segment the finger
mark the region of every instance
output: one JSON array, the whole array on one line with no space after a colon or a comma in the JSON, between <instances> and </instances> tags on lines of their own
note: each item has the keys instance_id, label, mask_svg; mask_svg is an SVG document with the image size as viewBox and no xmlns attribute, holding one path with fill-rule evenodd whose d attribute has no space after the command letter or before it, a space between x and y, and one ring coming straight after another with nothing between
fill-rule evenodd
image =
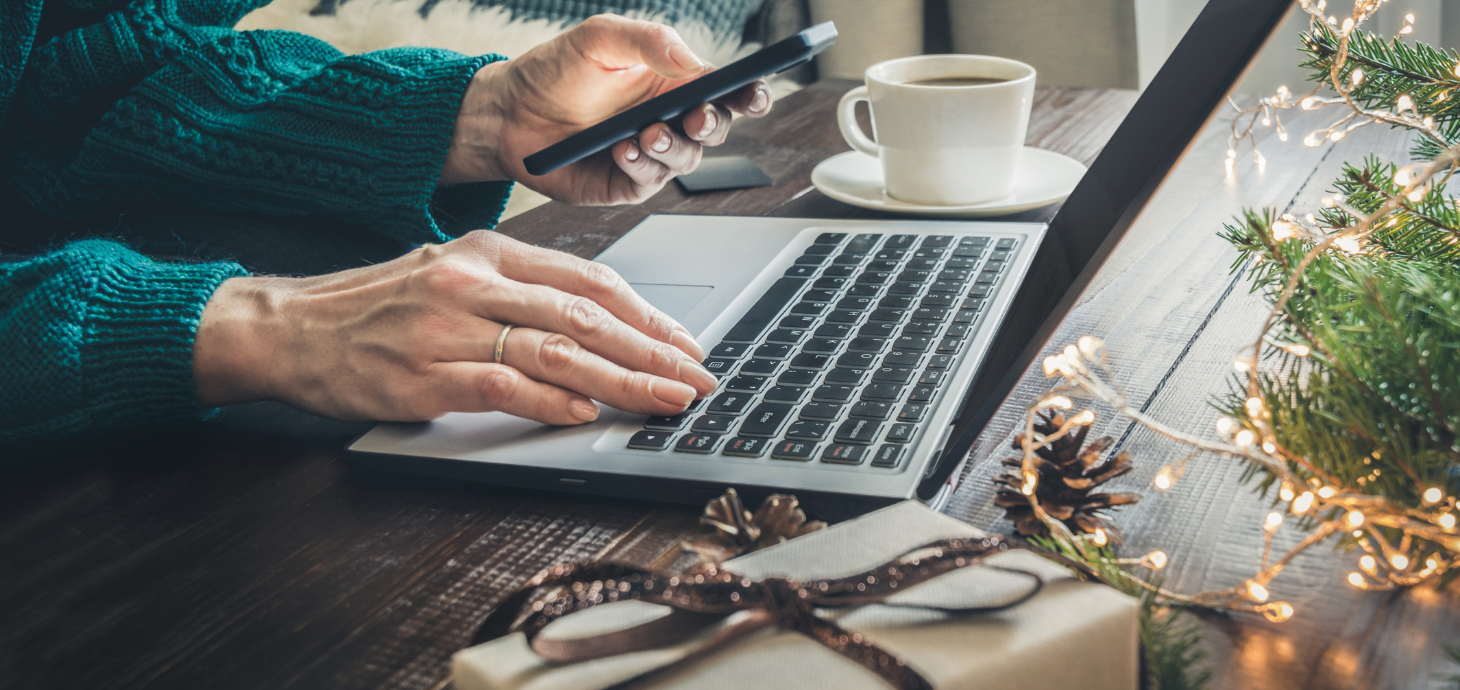
<instances>
[{"instance_id":1,"label":"finger","mask_svg":"<svg viewBox=\"0 0 1460 690\"><path fill-rule=\"evenodd\" d=\"M597 15L581 23L567 34L569 44L579 53L611 70L630 68L639 65L645 65L660 75L673 79L684 79L701 74L708 67L683 41L674 29L666 25L631 19L615 15Z\"/></svg>"},{"instance_id":2,"label":"finger","mask_svg":"<svg viewBox=\"0 0 1460 690\"><path fill-rule=\"evenodd\" d=\"M704 360L706 353L683 326L650 304L634 291L614 270L603 264L585 260L567 253L533 246L493 232L470 233L458 242L465 246L474 246L486 253L501 276L522 283L533 283L552 287L563 292L588 298L605 308L618 319L651 338L673 345L697 361Z\"/></svg>"},{"instance_id":3,"label":"finger","mask_svg":"<svg viewBox=\"0 0 1460 690\"><path fill-rule=\"evenodd\" d=\"M683 117L682 125L689 138L708 146L716 146L722 143L728 135L731 121L731 112L723 106L712 104L706 104L692 110Z\"/></svg>"},{"instance_id":4,"label":"finger","mask_svg":"<svg viewBox=\"0 0 1460 690\"><path fill-rule=\"evenodd\" d=\"M715 389L717 381L700 363L675 346L649 337L620 320L603 307L587 297L572 295L547 286L518 283L494 290L476 309L482 317L497 324L507 323L565 335L591 352L621 367L687 384L697 396L707 395ZM489 341L494 345L499 331L492 328ZM508 337L516 337L514 329Z\"/></svg>"},{"instance_id":5,"label":"finger","mask_svg":"<svg viewBox=\"0 0 1460 690\"><path fill-rule=\"evenodd\" d=\"M734 112L753 117L761 117L769 113L773 106L773 96L769 86L763 79L757 81L716 100L715 103L722 105Z\"/></svg>"},{"instance_id":6,"label":"finger","mask_svg":"<svg viewBox=\"0 0 1460 690\"><path fill-rule=\"evenodd\" d=\"M619 409L642 414L671 415L680 413L701 394L693 388L681 382L622 367L590 352L565 335L529 328L515 328L510 331L503 350L503 363L520 371L534 380L564 387Z\"/></svg>"},{"instance_id":7,"label":"finger","mask_svg":"<svg viewBox=\"0 0 1460 690\"><path fill-rule=\"evenodd\" d=\"M689 139L664 123L657 123L645 129L637 138L637 143L645 155L661 163L674 175L688 173L696 168L703 154L703 147L698 143Z\"/></svg>"},{"instance_id":8,"label":"finger","mask_svg":"<svg viewBox=\"0 0 1460 690\"><path fill-rule=\"evenodd\" d=\"M647 198L659 190L674 174L666 165L645 154L635 138L619 142L612 150L612 156L622 175L610 178L610 185L620 184L625 185L625 190L612 190L633 201L640 201Z\"/></svg>"},{"instance_id":9,"label":"finger","mask_svg":"<svg viewBox=\"0 0 1460 690\"><path fill-rule=\"evenodd\" d=\"M598 408L587 398L553 385L532 380L517 369L506 365L469 362L437 362L428 369L429 389L441 397L438 407L446 411L475 412L499 411L540 422L556 425L574 425L592 421L598 417Z\"/></svg>"}]
</instances>

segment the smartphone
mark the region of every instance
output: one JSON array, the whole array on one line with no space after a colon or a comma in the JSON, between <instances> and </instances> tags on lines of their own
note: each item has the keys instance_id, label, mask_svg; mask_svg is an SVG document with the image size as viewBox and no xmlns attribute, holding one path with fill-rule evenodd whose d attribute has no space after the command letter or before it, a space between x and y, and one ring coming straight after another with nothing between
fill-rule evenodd
<instances>
[{"instance_id":1,"label":"smartphone","mask_svg":"<svg viewBox=\"0 0 1460 690\"><path fill-rule=\"evenodd\" d=\"M692 108L728 94L763 77L784 71L807 61L834 43L838 35L833 22L828 21L813 26L789 38L779 41L725 67L715 70L605 120L524 158L524 166L529 173L536 176L545 175L607 148L638 133L652 124L677 118Z\"/></svg>"}]
</instances>

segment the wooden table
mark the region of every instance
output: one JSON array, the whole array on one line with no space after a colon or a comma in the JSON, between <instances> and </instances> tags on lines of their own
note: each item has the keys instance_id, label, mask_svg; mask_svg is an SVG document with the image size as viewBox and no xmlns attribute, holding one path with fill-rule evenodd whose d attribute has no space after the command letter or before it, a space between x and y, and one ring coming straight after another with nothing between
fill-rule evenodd
<instances>
[{"instance_id":1,"label":"wooden table","mask_svg":"<svg viewBox=\"0 0 1460 690\"><path fill-rule=\"evenodd\" d=\"M74 445L31 460L55 469L5 474L0 485L0 688L432 688L443 684L450 658L493 604L545 565L606 555L650 564L695 525L697 510L352 473L337 460L340 448L364 426L318 419L271 403L233 407L209 425L138 432L99 443ZM1128 395L1157 417L1194 430L1207 429L1216 415L1205 402L1224 388L1236 346L1251 340L1262 305L1227 268L1236 253L1214 235L1242 204L1311 207L1343 160L1356 160L1367 150L1402 158L1404 141L1370 127L1347 139L1340 151L1261 141L1270 165L1260 174L1244 157L1234 179L1223 178L1224 133L1210 130L1181 164L1051 343L1054 348L1088 332L1105 337ZM1273 594L1297 606L1295 620L1278 626L1247 616L1204 614L1217 688L1416 687L1456 671L1442 654L1442 644L1460 642L1460 607L1453 592L1359 593L1341 583L1355 558L1321 548L1299 558L1272 586ZM872 214L833 202L811 188L808 174L817 162L846 149L833 123L836 100L852 83L820 83L783 101L767 120L739 122L724 151L749 156L778 181L774 187L688 197L672 186L642 206L599 209L546 206L503 224L502 233L591 258L651 213L746 214L820 218L868 217ZM1198 459L1172 491L1157 493L1150 479L1182 451L1107 413L1096 424L1136 458L1137 470L1118 485L1148 494L1144 502L1119 513L1131 555L1162 547L1172 555L1167 585L1186 591L1233 586L1256 570L1265 504L1237 479L1243 468L1226 460ZM1090 162L1136 97L1134 92L1043 88L1037 95L1028 143ZM1009 529L991 503L991 483L1024 406L1049 383L1032 372L982 437L947 512L980 528ZM1017 220L1048 220L1052 208L1015 216ZM1304 133L1316 119L1288 124ZM1284 529L1278 546L1300 538Z\"/></svg>"}]
</instances>

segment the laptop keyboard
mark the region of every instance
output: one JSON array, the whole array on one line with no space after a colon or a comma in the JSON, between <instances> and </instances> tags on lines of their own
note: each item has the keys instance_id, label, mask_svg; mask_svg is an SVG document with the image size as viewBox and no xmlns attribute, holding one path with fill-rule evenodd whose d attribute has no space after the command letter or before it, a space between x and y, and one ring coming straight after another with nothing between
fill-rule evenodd
<instances>
[{"instance_id":1,"label":"laptop keyboard","mask_svg":"<svg viewBox=\"0 0 1460 690\"><path fill-rule=\"evenodd\" d=\"M961 360L972 331L1018 245L1014 238L822 233L709 353L704 365L721 380L715 392L679 415L651 417L627 444L631 449L809 463L818 462L890 470L903 464L908 446L919 438L936 395Z\"/></svg>"}]
</instances>

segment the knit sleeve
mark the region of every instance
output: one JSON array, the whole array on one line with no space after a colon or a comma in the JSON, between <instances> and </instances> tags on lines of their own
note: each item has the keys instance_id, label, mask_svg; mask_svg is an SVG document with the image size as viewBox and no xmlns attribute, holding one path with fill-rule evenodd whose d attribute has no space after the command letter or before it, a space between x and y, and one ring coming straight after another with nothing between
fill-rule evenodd
<instances>
[{"instance_id":1,"label":"knit sleeve","mask_svg":"<svg viewBox=\"0 0 1460 690\"><path fill-rule=\"evenodd\" d=\"M4 172L31 204L54 216L73 217L159 206L254 212L286 216L326 215L361 224L408 242L448 240L429 213L460 103L475 71L501 56L469 57L439 49L403 48L347 57L319 40L284 31L239 32L205 23L226 13L207 10L225 0L139 0L93 24L62 34L35 47L4 133ZM495 208L504 208L511 182L472 186Z\"/></svg>"},{"instance_id":2,"label":"knit sleeve","mask_svg":"<svg viewBox=\"0 0 1460 690\"><path fill-rule=\"evenodd\" d=\"M205 304L223 280L247 273L233 263L174 264L154 261L111 241L85 240L38 258L16 263L0 263L0 351L7 355L0 362L0 442L65 435L127 426L184 422L202 419L210 413L198 403L192 372L192 344Z\"/></svg>"}]
</instances>

